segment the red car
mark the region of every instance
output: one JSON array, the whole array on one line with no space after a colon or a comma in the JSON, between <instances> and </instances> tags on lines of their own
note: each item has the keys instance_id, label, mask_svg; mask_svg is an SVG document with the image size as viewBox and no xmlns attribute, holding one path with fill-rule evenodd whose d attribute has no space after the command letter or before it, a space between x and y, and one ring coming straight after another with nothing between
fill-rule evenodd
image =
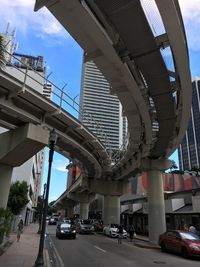
<instances>
[{"instance_id":1,"label":"red car","mask_svg":"<svg viewBox=\"0 0 200 267\"><path fill-rule=\"evenodd\" d=\"M95 232L103 232L103 230L104 226L102 221L95 221L93 224Z\"/></svg>"},{"instance_id":2,"label":"red car","mask_svg":"<svg viewBox=\"0 0 200 267\"><path fill-rule=\"evenodd\" d=\"M197 235L186 231L176 230L169 230L159 236L159 244L161 247L162 251L172 251L177 253L181 253L184 257L190 257L188 256L196 257L200 257L200 237Z\"/></svg>"}]
</instances>

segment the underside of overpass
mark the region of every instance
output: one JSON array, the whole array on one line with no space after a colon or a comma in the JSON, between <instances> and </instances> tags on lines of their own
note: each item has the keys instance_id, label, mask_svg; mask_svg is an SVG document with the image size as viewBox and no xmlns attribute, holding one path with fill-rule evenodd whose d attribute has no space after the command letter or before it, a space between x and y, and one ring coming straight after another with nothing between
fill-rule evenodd
<instances>
[{"instance_id":1,"label":"underside of overpass","mask_svg":"<svg viewBox=\"0 0 200 267\"><path fill-rule=\"evenodd\" d=\"M58 135L56 150L60 153L76 161L82 171L83 176L90 185L96 182L91 180L97 179L120 184L126 183L130 177L141 170L147 170L149 174L150 185L149 194L149 203L163 213L163 207L161 175L164 170L169 167L167 159L179 145L185 133L190 114L191 100L191 81L187 45L182 18L177 0L159 1L154 1L159 19L160 27L164 30L157 34L152 31L151 18L147 14L141 1L135 0L108 1L104 0L86 1L70 0L66 1L44 0L36 0L35 11L45 5L84 50L87 58L94 61L110 83L112 93L117 95L123 107L123 111L128 121L128 138L125 149L118 162L112 162L107 148L103 146L91 132L75 118L60 106L44 98L29 85L25 83L26 79L20 80L16 77L12 77L7 69L0 72L1 77L0 90L0 111L1 125L11 129L15 129L28 123L39 125L48 130L54 129ZM117 204L116 193L110 192L107 201L111 206ZM167 48L173 65L168 65L163 53ZM159 198L154 206L155 196ZM153 219L155 223L155 215L152 211ZM93 186L94 191L99 188ZM109 203L109 196L113 197ZM80 190L80 181L77 186ZM124 191L121 186L120 192Z\"/></svg>"}]
</instances>

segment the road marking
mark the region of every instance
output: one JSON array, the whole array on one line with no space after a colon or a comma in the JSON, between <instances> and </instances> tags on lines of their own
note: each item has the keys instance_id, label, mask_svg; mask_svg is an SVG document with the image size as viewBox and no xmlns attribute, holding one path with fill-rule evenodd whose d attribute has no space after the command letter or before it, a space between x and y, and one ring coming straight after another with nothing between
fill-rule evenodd
<instances>
[{"instance_id":1,"label":"road marking","mask_svg":"<svg viewBox=\"0 0 200 267\"><path fill-rule=\"evenodd\" d=\"M97 246L94 246L95 248L105 253L106 251L102 249Z\"/></svg>"}]
</instances>

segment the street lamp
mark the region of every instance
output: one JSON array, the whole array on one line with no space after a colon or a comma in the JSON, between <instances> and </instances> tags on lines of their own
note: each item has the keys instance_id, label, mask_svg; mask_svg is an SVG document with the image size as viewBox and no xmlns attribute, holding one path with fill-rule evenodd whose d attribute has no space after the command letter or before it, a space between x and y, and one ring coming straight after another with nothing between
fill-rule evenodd
<instances>
[{"instance_id":1,"label":"street lamp","mask_svg":"<svg viewBox=\"0 0 200 267\"><path fill-rule=\"evenodd\" d=\"M46 184L45 182L44 187L42 198L40 202L39 218L39 228L37 233L40 234L41 234L42 219L42 213L44 209L45 199L46 188Z\"/></svg>"},{"instance_id":2,"label":"street lamp","mask_svg":"<svg viewBox=\"0 0 200 267\"><path fill-rule=\"evenodd\" d=\"M46 220L48 205L48 201L50 184L51 170L53 158L55 144L57 139L57 133L56 135L54 128L51 132L50 130L49 143L49 158L48 173L46 187L46 195L43 210L42 223L42 227L40 237L39 249L36 261L35 262L35 266L44 266L43 252L44 246L45 233L46 225Z\"/></svg>"}]
</instances>

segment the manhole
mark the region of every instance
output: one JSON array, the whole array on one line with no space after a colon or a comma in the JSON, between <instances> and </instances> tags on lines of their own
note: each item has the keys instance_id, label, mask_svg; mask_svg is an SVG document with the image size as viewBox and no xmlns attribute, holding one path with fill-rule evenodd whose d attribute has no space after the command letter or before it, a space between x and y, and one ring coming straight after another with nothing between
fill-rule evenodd
<instances>
[{"instance_id":1,"label":"manhole","mask_svg":"<svg viewBox=\"0 0 200 267\"><path fill-rule=\"evenodd\" d=\"M161 264L166 264L166 262L162 261L155 261L152 263Z\"/></svg>"}]
</instances>

